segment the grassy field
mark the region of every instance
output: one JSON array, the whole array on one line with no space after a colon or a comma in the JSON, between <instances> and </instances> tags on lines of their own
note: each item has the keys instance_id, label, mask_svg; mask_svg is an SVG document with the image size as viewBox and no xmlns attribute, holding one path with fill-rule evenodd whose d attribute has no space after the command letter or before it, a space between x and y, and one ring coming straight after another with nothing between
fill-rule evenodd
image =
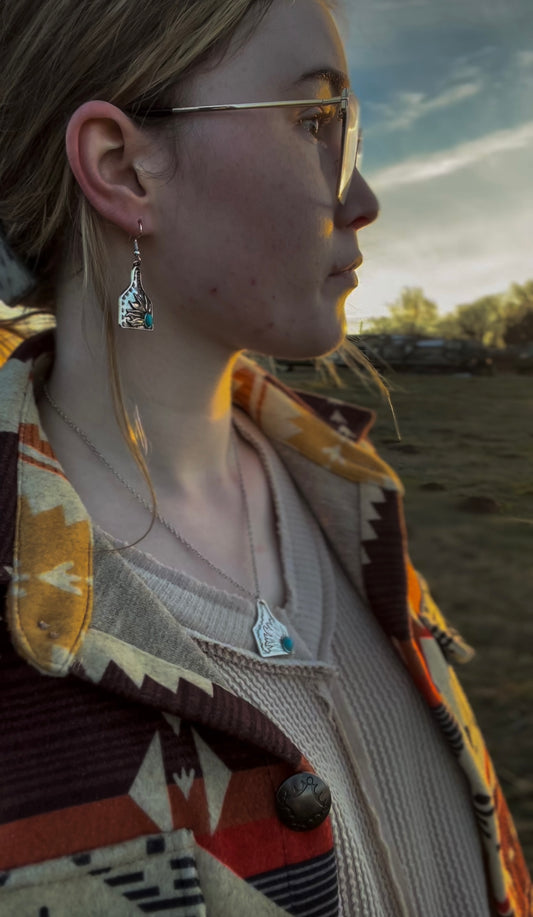
<instances>
[{"instance_id":1,"label":"grassy field","mask_svg":"<svg viewBox=\"0 0 533 917\"><path fill-rule=\"evenodd\" d=\"M394 388L392 398L403 438L398 443L389 408L380 395L369 391L346 369L338 370L345 387L339 390L308 367L297 367L291 372L279 372L280 379L295 388L305 388L371 407L378 412L372 438L382 457L398 470L406 489L405 504L411 556L431 584L433 594L450 621L477 650L476 658L458 672L472 703L491 752L529 861L533 865L533 377L505 374L486 377L399 375L388 377Z\"/></svg>"}]
</instances>

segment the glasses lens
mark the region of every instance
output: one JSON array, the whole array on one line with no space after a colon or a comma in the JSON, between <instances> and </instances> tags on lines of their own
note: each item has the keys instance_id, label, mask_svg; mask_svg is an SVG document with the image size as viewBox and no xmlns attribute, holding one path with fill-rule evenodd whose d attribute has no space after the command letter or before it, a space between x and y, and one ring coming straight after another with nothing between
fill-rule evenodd
<instances>
[{"instance_id":1,"label":"glasses lens","mask_svg":"<svg viewBox=\"0 0 533 917\"><path fill-rule=\"evenodd\" d=\"M359 163L359 158L361 150L359 120L359 105L356 97L352 93L349 98L343 128L343 143L341 172L339 178L339 189L338 196L341 203L345 202L354 170Z\"/></svg>"}]
</instances>

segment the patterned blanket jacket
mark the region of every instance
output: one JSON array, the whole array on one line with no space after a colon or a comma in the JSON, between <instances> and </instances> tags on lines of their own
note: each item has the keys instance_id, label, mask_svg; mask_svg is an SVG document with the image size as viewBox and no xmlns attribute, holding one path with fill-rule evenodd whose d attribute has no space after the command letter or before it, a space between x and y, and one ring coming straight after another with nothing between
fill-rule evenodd
<instances>
[{"instance_id":1,"label":"patterned blanket jacket","mask_svg":"<svg viewBox=\"0 0 533 917\"><path fill-rule=\"evenodd\" d=\"M280 819L275 799L278 787L290 777L313 770L292 742L261 712L217 683L217 669L146 587L146 616L156 602L163 656L98 627L98 609L105 605L119 621L140 599L115 586L116 553L95 550L91 520L56 459L39 421L33 386L52 360L53 338L48 331L23 343L0 370L0 588L3 607L0 668L1 738L0 747L0 914L15 917L51 917L169 913L183 917L220 916L337 915L338 905L333 836L329 815L317 828L295 831ZM494 913L504 917L532 915L531 885L513 825L476 722L458 683L451 664L467 660L472 652L446 623L407 555L400 481L365 438L374 418L371 412L313 396L298 396L244 357L234 372L234 402L248 413L276 449L351 580L394 645L444 733L468 781L479 828ZM127 632L135 635L135 619Z\"/></svg>"}]
</instances>

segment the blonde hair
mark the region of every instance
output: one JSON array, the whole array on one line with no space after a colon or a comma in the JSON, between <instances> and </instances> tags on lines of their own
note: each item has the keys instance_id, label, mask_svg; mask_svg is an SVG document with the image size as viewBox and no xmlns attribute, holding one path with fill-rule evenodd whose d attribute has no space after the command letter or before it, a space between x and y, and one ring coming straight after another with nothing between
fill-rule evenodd
<instances>
[{"instance_id":1,"label":"blonde hair","mask_svg":"<svg viewBox=\"0 0 533 917\"><path fill-rule=\"evenodd\" d=\"M117 422L149 484L149 478L135 428L128 419L121 390L114 339L113 305L108 302L106 249L104 245L101 218L84 197L70 169L65 150L65 131L71 114L85 101L100 98L132 113L139 107L178 105L180 83L224 53L239 29L244 42L274 0L153 0L143 4L121 0L2 0L0 31L0 224L13 252L36 273L37 287L20 303L36 314L54 315L56 286L61 265L66 257L82 270L86 286L90 284L104 312L113 401ZM12 333L28 334L27 318L0 322Z\"/></svg>"},{"instance_id":2,"label":"blonde hair","mask_svg":"<svg viewBox=\"0 0 533 917\"><path fill-rule=\"evenodd\" d=\"M23 304L53 311L57 272L64 255L73 250L99 294L100 280L95 256L101 239L100 218L85 200L71 172L65 153L65 130L70 116L85 100L102 99L131 110L136 103L164 105L175 98L181 81L227 44L243 21L252 15L256 23L273 0L152 0L144 5L125 0L15 0L2 0L0 61L0 221L10 245L26 264L36 267L38 285Z\"/></svg>"},{"instance_id":3,"label":"blonde hair","mask_svg":"<svg viewBox=\"0 0 533 917\"><path fill-rule=\"evenodd\" d=\"M64 258L81 268L86 286L91 285L104 314L113 401L117 422L154 495L142 453L140 431L129 421L122 394L114 340L114 304L108 301L107 260L100 217L82 193L70 169L65 150L65 131L69 118L79 105L91 99L103 99L134 114L137 107L179 105L180 85L197 70L218 60L238 31L244 42L271 6L272 0L152 0L145 4L117 0L2 0L0 55L0 223L12 250L36 273L37 285L21 304L38 313L54 314L58 273ZM18 320L6 323L13 333ZM360 353L353 359L366 362Z\"/></svg>"}]
</instances>

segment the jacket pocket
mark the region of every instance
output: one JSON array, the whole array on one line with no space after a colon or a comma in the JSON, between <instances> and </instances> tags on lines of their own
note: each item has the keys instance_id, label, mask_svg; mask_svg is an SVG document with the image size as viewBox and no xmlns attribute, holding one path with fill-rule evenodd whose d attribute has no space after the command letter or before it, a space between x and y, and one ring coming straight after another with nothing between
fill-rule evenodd
<instances>
[{"instance_id":1,"label":"jacket pocket","mask_svg":"<svg viewBox=\"0 0 533 917\"><path fill-rule=\"evenodd\" d=\"M194 838L190 830L182 829L167 834L139 838L123 843L18 868L4 874L0 898L0 913L6 917L121 917L153 913L174 915L178 917L206 917L207 912L196 863Z\"/></svg>"},{"instance_id":2,"label":"jacket pocket","mask_svg":"<svg viewBox=\"0 0 533 917\"><path fill-rule=\"evenodd\" d=\"M190 829L181 829L168 833L135 839L127 842L14 869L0 875L0 914L4 917L123 917L137 917L144 914L171 915L175 917L239 917L252 914L256 917L282 917L288 913L197 844Z\"/></svg>"}]
</instances>

